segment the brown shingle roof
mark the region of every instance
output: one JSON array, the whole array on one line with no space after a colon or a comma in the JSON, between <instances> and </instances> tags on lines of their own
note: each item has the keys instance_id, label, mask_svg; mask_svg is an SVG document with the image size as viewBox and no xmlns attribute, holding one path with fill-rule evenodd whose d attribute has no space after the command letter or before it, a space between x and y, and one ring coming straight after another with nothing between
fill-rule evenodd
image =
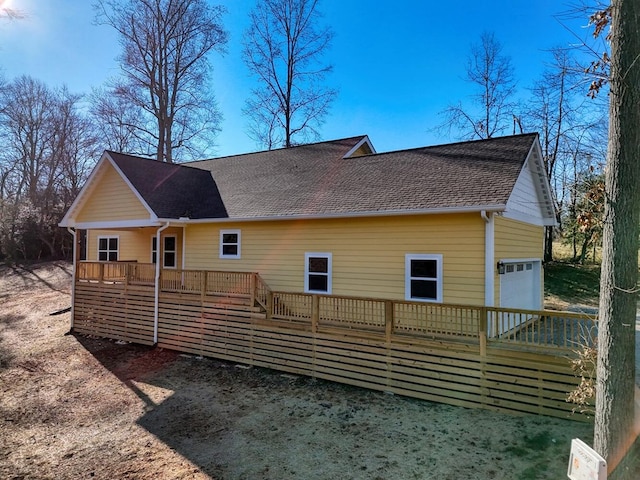
<instances>
[{"instance_id":1,"label":"brown shingle roof","mask_svg":"<svg viewBox=\"0 0 640 480\"><path fill-rule=\"evenodd\" d=\"M224 218L228 216L216 184L212 177L210 172L199 169L181 165L162 162L114 152L107 152L111 158L150 207L159 218L173 218L188 217L193 219L210 218Z\"/></svg>"},{"instance_id":2,"label":"brown shingle roof","mask_svg":"<svg viewBox=\"0 0 640 480\"><path fill-rule=\"evenodd\" d=\"M273 151L227 157L189 164L210 171L217 182L229 216L233 218L257 218L277 216L302 216L424 210L505 205L537 134L527 134L514 136L420 148L344 159L343 156L361 137Z\"/></svg>"},{"instance_id":3,"label":"brown shingle roof","mask_svg":"<svg viewBox=\"0 0 640 480\"><path fill-rule=\"evenodd\" d=\"M535 133L465 142L348 158L343 158L364 136L281 149L174 165L113 153L109 153L159 218L187 216L193 219L214 218L260 218L359 214L404 211L421 211L505 206L536 137Z\"/></svg>"}]
</instances>

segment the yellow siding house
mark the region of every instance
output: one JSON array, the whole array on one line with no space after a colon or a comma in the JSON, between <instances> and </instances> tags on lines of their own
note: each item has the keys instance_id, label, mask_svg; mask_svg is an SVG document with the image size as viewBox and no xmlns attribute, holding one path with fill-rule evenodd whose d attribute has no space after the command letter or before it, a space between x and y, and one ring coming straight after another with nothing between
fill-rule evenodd
<instances>
[{"instance_id":1,"label":"yellow siding house","mask_svg":"<svg viewBox=\"0 0 640 480\"><path fill-rule=\"evenodd\" d=\"M78 261L144 263L167 269L258 272L272 290L298 293L305 292L397 300L538 309L542 306L543 270L541 261L545 226L554 225L554 208L536 133L377 154L367 135L301 146L174 165L109 151L104 154L61 223L80 239L79 231L86 232L86 241L76 242Z\"/></svg>"}]
</instances>

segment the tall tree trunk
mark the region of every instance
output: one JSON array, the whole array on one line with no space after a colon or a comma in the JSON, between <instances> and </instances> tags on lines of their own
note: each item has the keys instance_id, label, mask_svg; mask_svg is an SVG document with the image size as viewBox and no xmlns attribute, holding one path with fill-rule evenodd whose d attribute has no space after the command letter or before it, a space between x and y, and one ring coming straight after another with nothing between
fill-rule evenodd
<instances>
[{"instance_id":1,"label":"tall tree trunk","mask_svg":"<svg viewBox=\"0 0 640 480\"><path fill-rule=\"evenodd\" d=\"M600 291L596 406L594 448L608 461L610 473L615 468L635 439L634 421L635 357L635 329L637 298L636 288L638 273L638 226L640 217L640 107L640 4L637 0L612 0L610 99L610 118L606 183L606 198L603 237L603 254Z\"/></svg>"}]
</instances>

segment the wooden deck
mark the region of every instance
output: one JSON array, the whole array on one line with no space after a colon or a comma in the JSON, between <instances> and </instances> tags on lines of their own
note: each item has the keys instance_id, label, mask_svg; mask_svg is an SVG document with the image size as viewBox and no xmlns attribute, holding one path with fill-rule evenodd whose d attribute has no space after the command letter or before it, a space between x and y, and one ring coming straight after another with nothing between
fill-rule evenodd
<instances>
[{"instance_id":1,"label":"wooden deck","mask_svg":"<svg viewBox=\"0 0 640 480\"><path fill-rule=\"evenodd\" d=\"M161 276L158 303L158 346L241 363L265 367L448 404L522 413L535 413L565 418L570 415L572 405L565 402L566 394L578 384L570 368L569 358L583 336L595 326L595 319L580 314L528 311L471 306L430 304L374 299L271 292L257 274L242 272L188 272L164 269ZM155 290L149 267L136 264L79 264L74 309L74 331L153 345ZM519 328L512 328L515 316L521 316ZM576 413L572 419L587 420Z\"/></svg>"}]
</instances>

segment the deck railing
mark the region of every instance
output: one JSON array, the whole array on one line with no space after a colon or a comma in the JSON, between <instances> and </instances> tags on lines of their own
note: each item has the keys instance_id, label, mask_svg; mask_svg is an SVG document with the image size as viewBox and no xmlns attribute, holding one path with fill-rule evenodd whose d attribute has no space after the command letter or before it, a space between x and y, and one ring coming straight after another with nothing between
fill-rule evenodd
<instances>
[{"instance_id":1,"label":"deck railing","mask_svg":"<svg viewBox=\"0 0 640 480\"><path fill-rule=\"evenodd\" d=\"M118 283L124 283L142 285L154 285L155 279L156 266L151 264L132 262L78 262L76 275L77 281L88 281Z\"/></svg>"},{"instance_id":2,"label":"deck railing","mask_svg":"<svg viewBox=\"0 0 640 480\"><path fill-rule=\"evenodd\" d=\"M492 307L427 303L329 295L321 295L272 291L258 273L193 270L161 269L160 290L166 292L234 297L244 297L250 304L262 307L268 320L295 325L315 331L338 328L365 333L378 332L387 336L394 335L453 340L461 340L478 344L482 352L487 346L518 345L535 349L576 350L581 345L592 344L597 326L597 319L587 314L569 312L526 310ZM122 283L128 285L155 285L156 265L131 262L79 262L76 281L89 282Z\"/></svg>"}]
</instances>

